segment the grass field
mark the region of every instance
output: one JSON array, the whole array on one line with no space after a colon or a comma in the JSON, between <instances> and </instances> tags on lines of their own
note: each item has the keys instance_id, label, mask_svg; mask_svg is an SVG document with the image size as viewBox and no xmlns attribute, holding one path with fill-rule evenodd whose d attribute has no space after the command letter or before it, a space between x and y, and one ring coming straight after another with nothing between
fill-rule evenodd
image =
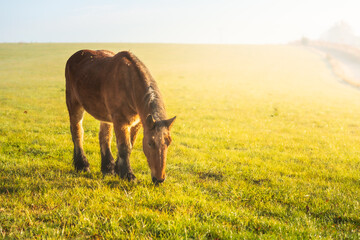
<instances>
[{"instance_id":1,"label":"grass field","mask_svg":"<svg viewBox=\"0 0 360 240\"><path fill-rule=\"evenodd\" d=\"M0 44L0 238L11 239L74 239L78 238L103 239L296 239L360 239L360 91L340 82L323 59L305 48L293 46L131 44ZM100 153L98 139L99 123L87 114L84 121L85 139L84 147L91 165L92 173L76 173L72 165L72 144L65 101L64 65L71 53L83 48L96 49L108 49L114 51L131 50L146 64L157 81L164 97L169 117L178 116L172 131L173 144L169 147L166 182L157 188L152 184L149 170L141 145L142 134L138 137L130 161L138 181L129 183L114 176L102 177L100 170Z\"/></svg>"}]
</instances>

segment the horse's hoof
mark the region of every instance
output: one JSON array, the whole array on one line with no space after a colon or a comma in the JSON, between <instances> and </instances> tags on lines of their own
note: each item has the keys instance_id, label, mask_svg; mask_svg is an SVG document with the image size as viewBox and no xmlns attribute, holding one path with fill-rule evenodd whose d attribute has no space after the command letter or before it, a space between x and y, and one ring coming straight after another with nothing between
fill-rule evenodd
<instances>
[{"instance_id":1,"label":"horse's hoof","mask_svg":"<svg viewBox=\"0 0 360 240\"><path fill-rule=\"evenodd\" d=\"M75 168L76 172L81 173L82 172L86 173L90 173L91 171L90 172L90 167L86 167L82 168Z\"/></svg>"},{"instance_id":2,"label":"horse's hoof","mask_svg":"<svg viewBox=\"0 0 360 240\"><path fill-rule=\"evenodd\" d=\"M104 177L107 176L114 175L114 171L102 171L102 173Z\"/></svg>"},{"instance_id":3,"label":"horse's hoof","mask_svg":"<svg viewBox=\"0 0 360 240\"><path fill-rule=\"evenodd\" d=\"M105 168L100 169L102 170L101 171L103 175L103 176L110 175L114 175L115 171L114 170L114 166L109 166Z\"/></svg>"},{"instance_id":4,"label":"horse's hoof","mask_svg":"<svg viewBox=\"0 0 360 240\"><path fill-rule=\"evenodd\" d=\"M79 154L74 156L74 160L73 163L77 172L90 172L90 165L86 157L82 154Z\"/></svg>"},{"instance_id":5,"label":"horse's hoof","mask_svg":"<svg viewBox=\"0 0 360 240\"><path fill-rule=\"evenodd\" d=\"M129 173L125 173L122 177L121 175L121 178L130 182L135 180L136 179L135 175L131 172L127 172Z\"/></svg>"}]
</instances>

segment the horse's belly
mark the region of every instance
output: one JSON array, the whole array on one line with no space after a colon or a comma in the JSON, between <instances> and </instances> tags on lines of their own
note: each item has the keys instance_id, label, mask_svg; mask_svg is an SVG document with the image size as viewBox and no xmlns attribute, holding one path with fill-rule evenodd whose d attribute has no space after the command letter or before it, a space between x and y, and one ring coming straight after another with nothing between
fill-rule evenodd
<instances>
[{"instance_id":1,"label":"horse's belly","mask_svg":"<svg viewBox=\"0 0 360 240\"><path fill-rule=\"evenodd\" d=\"M82 88L82 90L78 89L78 100L85 110L91 115L98 120L102 121L111 122L111 116L108 111L102 96L101 95L99 91L89 90L89 88L86 92L84 88Z\"/></svg>"},{"instance_id":2,"label":"horse's belly","mask_svg":"<svg viewBox=\"0 0 360 240\"><path fill-rule=\"evenodd\" d=\"M107 122L112 122L111 115L106 111L106 107L105 106L101 107L101 109L99 112L98 110L88 106L84 106L84 108L89 114L95 118L100 121Z\"/></svg>"}]
</instances>

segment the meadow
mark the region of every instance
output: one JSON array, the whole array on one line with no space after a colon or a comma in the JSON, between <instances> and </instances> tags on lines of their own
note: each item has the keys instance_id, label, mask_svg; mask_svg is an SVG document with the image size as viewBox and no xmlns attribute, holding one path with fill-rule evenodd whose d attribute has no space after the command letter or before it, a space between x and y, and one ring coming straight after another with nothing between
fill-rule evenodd
<instances>
[{"instance_id":1,"label":"meadow","mask_svg":"<svg viewBox=\"0 0 360 240\"><path fill-rule=\"evenodd\" d=\"M188 45L166 44L38 44L0 44L0 238L9 239L321 239L360 239L360 91L337 78L326 61L320 56L304 47L287 45ZM145 63L156 80L165 100L168 116L178 116L171 133L173 141L168 153L166 182L157 187L152 184L149 169L141 146L142 132L139 136L131 156L131 163L137 180L133 182L124 181L115 176L103 177L100 171L100 152L98 140L99 123L87 113L84 120L85 139L84 147L91 166L91 173L76 173L72 165L72 144L65 101L65 86L64 69L66 61L74 52L81 49L106 49L114 51L131 50ZM116 153L114 139L112 153Z\"/></svg>"}]
</instances>

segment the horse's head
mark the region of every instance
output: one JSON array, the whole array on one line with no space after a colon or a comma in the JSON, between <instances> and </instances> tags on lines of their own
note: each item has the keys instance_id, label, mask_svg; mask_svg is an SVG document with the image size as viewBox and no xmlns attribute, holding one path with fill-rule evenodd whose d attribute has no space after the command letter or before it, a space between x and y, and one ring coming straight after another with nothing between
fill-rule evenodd
<instances>
[{"instance_id":1,"label":"horse's head","mask_svg":"<svg viewBox=\"0 0 360 240\"><path fill-rule=\"evenodd\" d=\"M165 179L165 171L166 163L167 149L171 142L170 129L176 117L167 120L155 121L151 115L148 115L144 128L143 149L144 152L151 170L152 180L155 184L162 183Z\"/></svg>"}]
</instances>

